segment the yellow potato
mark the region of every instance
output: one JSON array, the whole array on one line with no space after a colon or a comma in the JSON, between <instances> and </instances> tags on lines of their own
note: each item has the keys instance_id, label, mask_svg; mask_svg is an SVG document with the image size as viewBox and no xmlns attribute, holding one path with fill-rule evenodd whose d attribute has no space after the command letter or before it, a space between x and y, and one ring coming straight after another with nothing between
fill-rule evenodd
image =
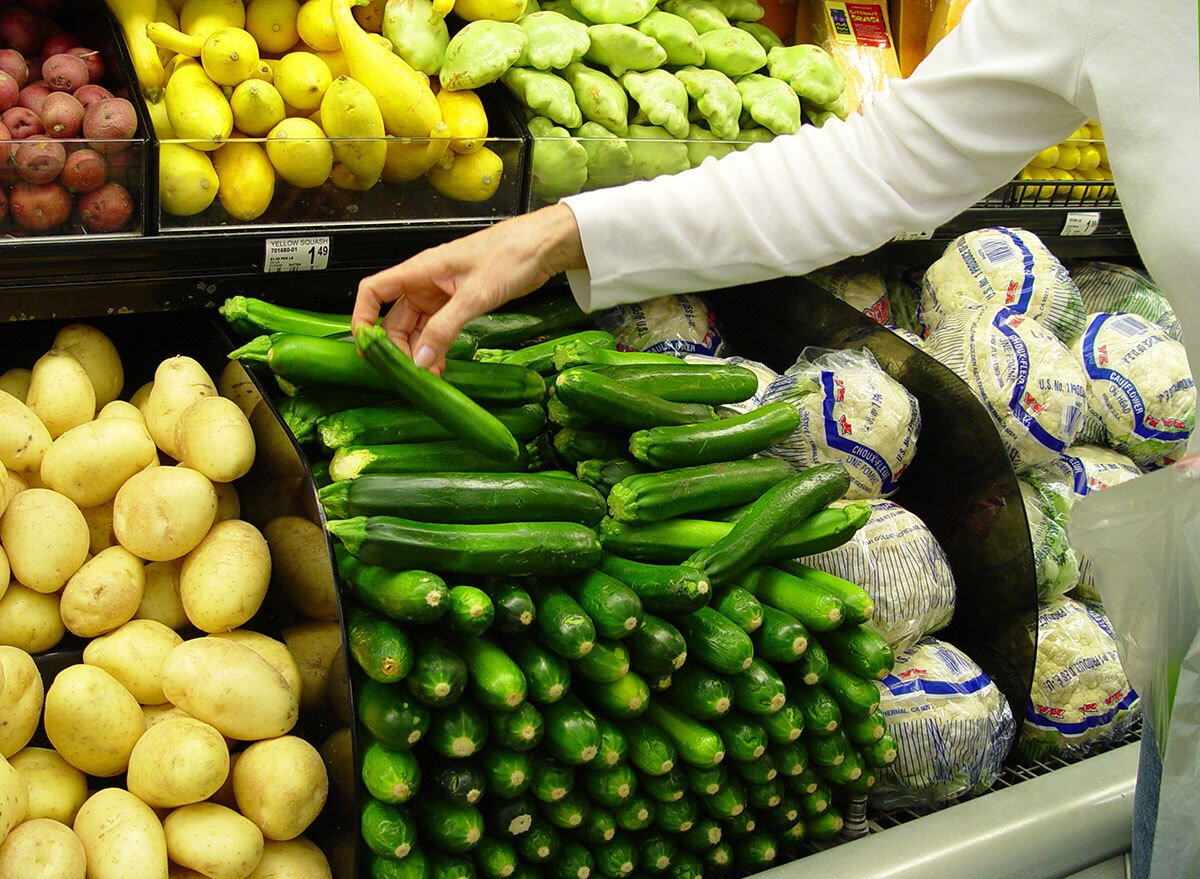
<instances>
[{"instance_id":1,"label":"yellow potato","mask_svg":"<svg viewBox=\"0 0 1200 879\"><path fill-rule=\"evenodd\" d=\"M147 563L144 568L145 584L142 601L135 614L135 619L143 619L154 620L174 630L178 630L188 627L189 623L180 598L179 583L183 562L183 558L168 561Z\"/></svg>"},{"instance_id":2,"label":"yellow potato","mask_svg":"<svg viewBox=\"0 0 1200 879\"><path fill-rule=\"evenodd\" d=\"M177 864L197 870L211 879L244 879L260 862L263 852L263 837L258 828L249 820L235 811L218 804L205 802L182 806L171 812L163 822L169 858Z\"/></svg>"},{"instance_id":3,"label":"yellow potato","mask_svg":"<svg viewBox=\"0 0 1200 879\"><path fill-rule=\"evenodd\" d=\"M113 500L99 505L81 509L89 530L89 550L93 556L105 549L118 544L113 528Z\"/></svg>"},{"instance_id":4,"label":"yellow potato","mask_svg":"<svg viewBox=\"0 0 1200 879\"><path fill-rule=\"evenodd\" d=\"M175 443L181 463L202 473L214 482L231 482L247 474L254 462L255 450L254 435L247 417L234 401L220 396L201 397L183 411L176 424Z\"/></svg>"},{"instance_id":5,"label":"yellow potato","mask_svg":"<svg viewBox=\"0 0 1200 879\"><path fill-rule=\"evenodd\" d=\"M230 360L223 370L217 381L217 387L220 395L229 399L236 403L247 417L253 409L263 397L239 360Z\"/></svg>"},{"instance_id":6,"label":"yellow potato","mask_svg":"<svg viewBox=\"0 0 1200 879\"><path fill-rule=\"evenodd\" d=\"M92 795L80 809L72 826L87 855L88 879L162 879L168 872L167 846L162 825L152 809L132 794L122 788L105 788Z\"/></svg>"},{"instance_id":7,"label":"yellow potato","mask_svg":"<svg viewBox=\"0 0 1200 879\"><path fill-rule=\"evenodd\" d=\"M41 715L44 693L41 675L31 656L20 648L9 646L0 646L0 756L11 757L26 746L36 731Z\"/></svg>"},{"instance_id":8,"label":"yellow potato","mask_svg":"<svg viewBox=\"0 0 1200 879\"><path fill-rule=\"evenodd\" d=\"M26 489L39 488L45 489L48 488L41 479L40 468L22 473L21 475L26 484Z\"/></svg>"},{"instance_id":9,"label":"yellow potato","mask_svg":"<svg viewBox=\"0 0 1200 879\"><path fill-rule=\"evenodd\" d=\"M131 396L129 401L131 405L135 406L142 414L144 420L146 404L155 382L151 381L144 384L135 391Z\"/></svg>"},{"instance_id":10,"label":"yellow potato","mask_svg":"<svg viewBox=\"0 0 1200 879\"><path fill-rule=\"evenodd\" d=\"M11 569L5 552L0 545L0 598L3 598L11 578Z\"/></svg>"},{"instance_id":11,"label":"yellow potato","mask_svg":"<svg viewBox=\"0 0 1200 879\"><path fill-rule=\"evenodd\" d=\"M181 557L194 549L206 535L216 516L217 498L211 482L197 471L182 467L151 467L131 477L120 487L114 503L114 531L121 545L138 557L151 561L164 561Z\"/></svg>"},{"instance_id":12,"label":"yellow potato","mask_svg":"<svg viewBox=\"0 0 1200 879\"><path fill-rule=\"evenodd\" d=\"M36 818L27 821L12 830L0 846L0 875L8 879L85 879L87 866L84 848L72 829L64 824L49 818Z\"/></svg>"},{"instance_id":13,"label":"yellow potato","mask_svg":"<svg viewBox=\"0 0 1200 879\"><path fill-rule=\"evenodd\" d=\"M230 483L213 483L217 496L217 511L214 523L228 520L241 518L241 507L239 498L236 488Z\"/></svg>"},{"instance_id":14,"label":"yellow potato","mask_svg":"<svg viewBox=\"0 0 1200 879\"><path fill-rule=\"evenodd\" d=\"M4 391L0 391L0 461L7 469L21 473L38 470L42 458L52 441L50 432L34 412L20 399Z\"/></svg>"},{"instance_id":15,"label":"yellow potato","mask_svg":"<svg viewBox=\"0 0 1200 879\"><path fill-rule=\"evenodd\" d=\"M180 582L180 594L184 609L193 625L207 632L229 631L242 625L255 615L265 598L270 579L271 557L265 539L254 526L241 520L228 520L213 526L197 547L188 554L183 563Z\"/></svg>"},{"instance_id":16,"label":"yellow potato","mask_svg":"<svg viewBox=\"0 0 1200 879\"><path fill-rule=\"evenodd\" d=\"M320 526L300 516L287 515L274 518L265 526L264 535L270 548L274 585L281 590L288 601L305 615L315 620L328 621L338 620L336 585L328 553L326 538Z\"/></svg>"},{"instance_id":17,"label":"yellow potato","mask_svg":"<svg viewBox=\"0 0 1200 879\"><path fill-rule=\"evenodd\" d=\"M161 688L161 668L171 650L184 640L175 631L163 624L152 620L130 620L116 629L89 642L83 652L84 663L102 668L108 672L131 693L141 705L158 705L168 702Z\"/></svg>"},{"instance_id":18,"label":"yellow potato","mask_svg":"<svg viewBox=\"0 0 1200 879\"><path fill-rule=\"evenodd\" d=\"M52 745L67 762L90 775L112 777L125 771L132 749L145 730L145 720L137 701L112 675L100 668L77 663L58 673L46 694L44 724L47 737Z\"/></svg>"},{"instance_id":19,"label":"yellow potato","mask_svg":"<svg viewBox=\"0 0 1200 879\"><path fill-rule=\"evenodd\" d=\"M283 678L289 687L299 699L302 683L301 674L297 663L286 644L263 634L246 629L236 629L228 632L211 634L207 637L229 640L250 648L273 667Z\"/></svg>"},{"instance_id":20,"label":"yellow potato","mask_svg":"<svg viewBox=\"0 0 1200 879\"><path fill-rule=\"evenodd\" d=\"M223 784L208 800L232 809L237 810L237 804L233 786L233 771L242 752L232 752L229 756L229 771Z\"/></svg>"},{"instance_id":21,"label":"yellow potato","mask_svg":"<svg viewBox=\"0 0 1200 879\"><path fill-rule=\"evenodd\" d=\"M328 794L328 780L324 764L318 751L304 739L291 735L252 744L241 755L233 773L234 790L240 812L256 824L266 838L277 840L291 839L301 834L322 810Z\"/></svg>"},{"instance_id":22,"label":"yellow potato","mask_svg":"<svg viewBox=\"0 0 1200 879\"><path fill-rule=\"evenodd\" d=\"M57 591L80 568L87 554L90 541L87 523L81 511L70 499L55 491L40 488L23 491L10 502L0 522L0 542L4 546L14 577L23 584L37 591L47 593Z\"/></svg>"},{"instance_id":23,"label":"yellow potato","mask_svg":"<svg viewBox=\"0 0 1200 879\"><path fill-rule=\"evenodd\" d=\"M82 566L70 579L62 591L59 609L63 622L69 631L82 637L93 638L115 630L132 619L142 600L145 582L144 566L141 560L121 546L114 546L104 550Z\"/></svg>"},{"instance_id":24,"label":"yellow potato","mask_svg":"<svg viewBox=\"0 0 1200 879\"><path fill-rule=\"evenodd\" d=\"M23 402L26 398L32 374L31 370L23 368L11 368L0 375L0 390L10 394ZM234 363L238 361L230 361Z\"/></svg>"},{"instance_id":25,"label":"yellow potato","mask_svg":"<svg viewBox=\"0 0 1200 879\"><path fill-rule=\"evenodd\" d=\"M72 824L76 814L88 796L87 779L85 774L65 761L57 752L49 748L27 747L10 758L10 763L21 775L26 782L28 793L28 818L50 818L68 825Z\"/></svg>"},{"instance_id":26,"label":"yellow potato","mask_svg":"<svg viewBox=\"0 0 1200 879\"><path fill-rule=\"evenodd\" d=\"M326 678L326 687L324 699L333 713L334 717L342 723L347 724L351 722L353 715L350 699L350 681L346 652L340 645L332 660L329 673Z\"/></svg>"},{"instance_id":27,"label":"yellow potato","mask_svg":"<svg viewBox=\"0 0 1200 879\"><path fill-rule=\"evenodd\" d=\"M28 808L28 792L24 779L10 764L6 758L0 756L0 842L6 837L11 829L25 820Z\"/></svg>"},{"instance_id":28,"label":"yellow potato","mask_svg":"<svg viewBox=\"0 0 1200 879\"><path fill-rule=\"evenodd\" d=\"M59 596L55 593L41 593L34 591L14 580L10 580L7 589L0 598L0 644L18 647L32 654L37 654L50 649L60 642L66 631L59 612Z\"/></svg>"},{"instance_id":29,"label":"yellow potato","mask_svg":"<svg viewBox=\"0 0 1200 879\"><path fill-rule=\"evenodd\" d=\"M356 777L352 732L350 726L344 726L328 736L318 749L322 757L331 786L331 794L335 797L337 807L347 814L352 814L355 809L356 789L355 791Z\"/></svg>"},{"instance_id":30,"label":"yellow potato","mask_svg":"<svg viewBox=\"0 0 1200 879\"><path fill-rule=\"evenodd\" d=\"M114 418L124 418L138 421L144 425L145 421L140 409L132 403L120 400L113 400L103 406L97 414L97 419Z\"/></svg>"},{"instance_id":31,"label":"yellow potato","mask_svg":"<svg viewBox=\"0 0 1200 879\"><path fill-rule=\"evenodd\" d=\"M225 639L197 638L183 643L172 651L163 667L162 680L163 689L169 700L194 717L212 725L225 735L235 739L251 741L283 735L292 729L298 717L298 698L281 675L269 663L248 647Z\"/></svg>"},{"instance_id":32,"label":"yellow potato","mask_svg":"<svg viewBox=\"0 0 1200 879\"><path fill-rule=\"evenodd\" d=\"M332 873L326 856L318 846L303 836L293 840L281 841L265 840L263 856L258 866L246 879L332 879Z\"/></svg>"},{"instance_id":33,"label":"yellow potato","mask_svg":"<svg viewBox=\"0 0 1200 879\"><path fill-rule=\"evenodd\" d=\"M120 357L113 343L105 334L91 326L77 323L65 326L55 336L53 347L68 352L82 365L94 389L97 409L116 399L120 395L124 382L124 372Z\"/></svg>"},{"instance_id":34,"label":"yellow potato","mask_svg":"<svg viewBox=\"0 0 1200 879\"><path fill-rule=\"evenodd\" d=\"M214 727L193 718L177 717L163 720L147 730L135 746L130 757L127 779L127 789L153 808L172 808L206 800L219 790L229 774L229 755L225 740Z\"/></svg>"},{"instance_id":35,"label":"yellow potato","mask_svg":"<svg viewBox=\"0 0 1200 879\"><path fill-rule=\"evenodd\" d=\"M300 672L301 682L301 710L308 711L317 710L323 702L327 678L333 658L341 646L341 627L335 622L310 621L297 624L284 630L282 634L284 641L296 662Z\"/></svg>"},{"instance_id":36,"label":"yellow potato","mask_svg":"<svg viewBox=\"0 0 1200 879\"><path fill-rule=\"evenodd\" d=\"M143 423L127 418L102 418L70 429L57 438L44 455L40 471L43 482L81 507L93 507L113 499L125 481L157 460L157 449Z\"/></svg>"},{"instance_id":37,"label":"yellow potato","mask_svg":"<svg viewBox=\"0 0 1200 879\"><path fill-rule=\"evenodd\" d=\"M69 352L52 348L34 364L26 404L45 425L52 438L56 438L71 428L92 420L96 411L96 394L86 370Z\"/></svg>"},{"instance_id":38,"label":"yellow potato","mask_svg":"<svg viewBox=\"0 0 1200 879\"><path fill-rule=\"evenodd\" d=\"M299 479L304 478L303 464L296 453L293 438L266 401L262 401L250 413L249 420L254 432L257 450L257 459L260 467L272 476Z\"/></svg>"},{"instance_id":39,"label":"yellow potato","mask_svg":"<svg viewBox=\"0 0 1200 879\"><path fill-rule=\"evenodd\" d=\"M17 474L5 468L0 468L0 515L6 510L8 504L15 496L28 487L25 481Z\"/></svg>"},{"instance_id":40,"label":"yellow potato","mask_svg":"<svg viewBox=\"0 0 1200 879\"><path fill-rule=\"evenodd\" d=\"M216 388L208 374L195 359L185 356L177 356L164 360L157 368L153 385L142 411L151 435L160 449L178 461L180 455L174 439L177 421L184 410L199 398L217 394Z\"/></svg>"}]
</instances>

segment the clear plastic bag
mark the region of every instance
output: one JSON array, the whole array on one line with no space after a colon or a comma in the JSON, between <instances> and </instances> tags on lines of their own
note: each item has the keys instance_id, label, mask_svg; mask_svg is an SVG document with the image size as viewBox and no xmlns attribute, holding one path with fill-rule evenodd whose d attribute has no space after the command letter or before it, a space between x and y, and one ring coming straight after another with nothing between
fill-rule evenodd
<instances>
[{"instance_id":1,"label":"clear plastic bag","mask_svg":"<svg viewBox=\"0 0 1200 879\"><path fill-rule=\"evenodd\" d=\"M921 319L921 297L924 267L905 267L897 266L887 269L886 281L890 311L895 325L906 330L921 339L926 337L927 329Z\"/></svg>"},{"instance_id":2,"label":"clear plastic bag","mask_svg":"<svg viewBox=\"0 0 1200 879\"><path fill-rule=\"evenodd\" d=\"M689 354L684 356L684 362L691 364L708 364L721 363L740 366L755 373L758 380L758 389L754 395L747 400L735 403L729 403L718 407L718 413L724 416L748 413L762 406L762 398L770 384L778 377L778 373L765 364L738 356L724 357L716 357L700 354Z\"/></svg>"},{"instance_id":3,"label":"clear plastic bag","mask_svg":"<svg viewBox=\"0 0 1200 879\"><path fill-rule=\"evenodd\" d=\"M1028 474L1017 480L1026 514L1034 557L1039 601L1047 601L1060 597L1077 585L1079 577L1079 564L1078 559L1068 540L1066 529L1071 501L1069 488L1063 483L1059 492L1051 484Z\"/></svg>"},{"instance_id":4,"label":"clear plastic bag","mask_svg":"<svg viewBox=\"0 0 1200 879\"><path fill-rule=\"evenodd\" d=\"M718 357L725 351L725 344L713 314L704 299L694 294L678 294L610 308L597 315L596 322L599 328L612 334L616 340L618 349L624 350L671 354L682 357L687 354L704 354Z\"/></svg>"},{"instance_id":5,"label":"clear plastic bag","mask_svg":"<svg viewBox=\"0 0 1200 879\"><path fill-rule=\"evenodd\" d=\"M1171 305L1160 289L1149 276L1130 267L1102 261L1083 262L1072 269L1071 274L1078 288L1087 312L1120 312L1137 314L1155 323L1171 338L1183 342L1182 329Z\"/></svg>"},{"instance_id":6,"label":"clear plastic bag","mask_svg":"<svg viewBox=\"0 0 1200 879\"><path fill-rule=\"evenodd\" d=\"M806 278L833 295L851 305L879 323L890 326L893 322L887 287L882 272L878 270L846 271L829 270L821 270L808 274Z\"/></svg>"}]
</instances>

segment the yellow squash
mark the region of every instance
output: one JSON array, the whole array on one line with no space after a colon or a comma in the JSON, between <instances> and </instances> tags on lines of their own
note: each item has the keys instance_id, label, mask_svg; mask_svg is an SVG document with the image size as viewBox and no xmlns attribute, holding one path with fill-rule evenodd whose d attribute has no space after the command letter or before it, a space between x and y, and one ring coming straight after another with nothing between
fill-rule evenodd
<instances>
[{"instance_id":1,"label":"yellow squash","mask_svg":"<svg viewBox=\"0 0 1200 879\"><path fill-rule=\"evenodd\" d=\"M262 53L282 54L290 50L298 41L297 18L300 6L298 0L251 0L246 5L246 29L254 36Z\"/></svg>"},{"instance_id":2,"label":"yellow squash","mask_svg":"<svg viewBox=\"0 0 1200 879\"><path fill-rule=\"evenodd\" d=\"M300 188L314 188L322 185L329 177L332 170L333 156L331 146L322 129L310 119L295 117L285 119L273 128L268 136L266 151L272 165L286 181Z\"/></svg>"},{"instance_id":3,"label":"yellow squash","mask_svg":"<svg viewBox=\"0 0 1200 879\"><path fill-rule=\"evenodd\" d=\"M356 178L368 187L374 184L382 175L387 153L384 122L378 103L369 90L350 77L338 77L326 91L320 109L322 125L328 137L348 140L335 140L332 146L335 158Z\"/></svg>"},{"instance_id":4,"label":"yellow squash","mask_svg":"<svg viewBox=\"0 0 1200 879\"><path fill-rule=\"evenodd\" d=\"M250 79L238 85L229 99L236 129L246 135L253 137L265 137L272 128L284 119L286 114L283 100L279 93L271 83L256 79Z\"/></svg>"},{"instance_id":5,"label":"yellow squash","mask_svg":"<svg viewBox=\"0 0 1200 879\"><path fill-rule=\"evenodd\" d=\"M500 21L515 21L525 12L526 0L454 0L453 11L460 17L470 21L482 19Z\"/></svg>"},{"instance_id":6,"label":"yellow squash","mask_svg":"<svg viewBox=\"0 0 1200 879\"><path fill-rule=\"evenodd\" d=\"M186 0L180 12L180 29L187 34L205 39L215 31L225 27L244 28L246 20L245 8L241 0Z\"/></svg>"},{"instance_id":7,"label":"yellow squash","mask_svg":"<svg viewBox=\"0 0 1200 879\"><path fill-rule=\"evenodd\" d=\"M458 201L477 202L485 201L494 195L502 178L503 162L494 151L484 147L473 153L462 155L451 152L427 172L427 176L433 186L439 193Z\"/></svg>"},{"instance_id":8,"label":"yellow squash","mask_svg":"<svg viewBox=\"0 0 1200 879\"><path fill-rule=\"evenodd\" d=\"M428 139L388 138L386 159L382 175L384 181L390 183L400 183L415 180L443 159L447 152L450 143L448 126L443 122L439 122L434 127Z\"/></svg>"},{"instance_id":9,"label":"yellow squash","mask_svg":"<svg viewBox=\"0 0 1200 879\"><path fill-rule=\"evenodd\" d=\"M440 90L436 96L442 112L443 120L449 128L453 139L449 147L456 153L465 154L473 153L482 147L488 133L488 120L482 102L474 91L467 89L454 91Z\"/></svg>"},{"instance_id":10,"label":"yellow squash","mask_svg":"<svg viewBox=\"0 0 1200 879\"><path fill-rule=\"evenodd\" d=\"M228 101L220 89L209 78L198 61L186 57L177 63L166 88L167 114L172 127L179 138L193 142L195 148L208 151L215 150L231 135L233 127L233 115Z\"/></svg>"},{"instance_id":11,"label":"yellow squash","mask_svg":"<svg viewBox=\"0 0 1200 879\"><path fill-rule=\"evenodd\" d=\"M149 98L157 99L166 80L162 62L157 48L146 35L146 26L154 20L156 11L156 0L107 0L108 7L121 25L141 91Z\"/></svg>"},{"instance_id":12,"label":"yellow squash","mask_svg":"<svg viewBox=\"0 0 1200 879\"><path fill-rule=\"evenodd\" d=\"M160 146L159 159L159 188L161 209L166 213L176 216L191 216L204 211L217 196L219 180L208 155L183 144L163 142Z\"/></svg>"},{"instance_id":13,"label":"yellow squash","mask_svg":"<svg viewBox=\"0 0 1200 879\"><path fill-rule=\"evenodd\" d=\"M331 0L306 0L301 6L297 18L297 28L300 39L308 46L317 52L332 52L341 49L332 19Z\"/></svg>"},{"instance_id":14,"label":"yellow squash","mask_svg":"<svg viewBox=\"0 0 1200 879\"><path fill-rule=\"evenodd\" d=\"M213 164L219 179L218 197L223 207L234 219L246 222L260 217L270 204L274 193L275 171L264 149L260 144L245 139L234 139L224 145L213 154Z\"/></svg>"}]
</instances>

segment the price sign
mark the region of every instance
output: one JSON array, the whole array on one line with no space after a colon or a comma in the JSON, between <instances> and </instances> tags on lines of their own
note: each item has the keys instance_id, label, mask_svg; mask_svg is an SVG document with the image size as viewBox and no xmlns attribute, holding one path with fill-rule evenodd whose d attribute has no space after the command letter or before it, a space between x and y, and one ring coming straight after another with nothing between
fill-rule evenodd
<instances>
[{"instance_id":1,"label":"price sign","mask_svg":"<svg viewBox=\"0 0 1200 879\"><path fill-rule=\"evenodd\" d=\"M1075 237L1092 235L1099 227L1101 216L1100 212L1077 212L1073 211L1067 213L1063 227L1060 235L1064 237Z\"/></svg>"},{"instance_id":2,"label":"price sign","mask_svg":"<svg viewBox=\"0 0 1200 879\"><path fill-rule=\"evenodd\" d=\"M330 250L330 237L308 237L306 238L284 238L266 239L265 244L264 273L324 270L328 265Z\"/></svg>"}]
</instances>

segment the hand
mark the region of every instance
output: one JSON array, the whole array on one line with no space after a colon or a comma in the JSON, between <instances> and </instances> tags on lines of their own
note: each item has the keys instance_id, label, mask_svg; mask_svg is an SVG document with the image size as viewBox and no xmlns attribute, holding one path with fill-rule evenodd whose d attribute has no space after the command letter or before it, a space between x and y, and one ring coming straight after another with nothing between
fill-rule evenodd
<instances>
[{"instance_id":1,"label":"hand","mask_svg":"<svg viewBox=\"0 0 1200 879\"><path fill-rule=\"evenodd\" d=\"M389 337L419 365L440 375L447 350L466 322L536 289L560 271L586 267L578 227L569 206L557 204L500 223L451 242L424 251L399 264L363 279L359 285L351 325L375 322L384 303L395 303L381 322Z\"/></svg>"}]
</instances>

